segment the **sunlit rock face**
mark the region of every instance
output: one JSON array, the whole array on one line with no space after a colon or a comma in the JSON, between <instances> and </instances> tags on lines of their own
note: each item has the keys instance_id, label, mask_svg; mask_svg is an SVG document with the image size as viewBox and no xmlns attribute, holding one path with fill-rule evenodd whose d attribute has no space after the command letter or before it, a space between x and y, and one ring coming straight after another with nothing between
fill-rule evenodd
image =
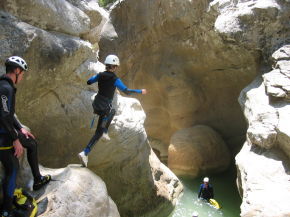
<instances>
[{"instance_id":1,"label":"sunlit rock face","mask_svg":"<svg viewBox=\"0 0 290 217\"><path fill-rule=\"evenodd\" d=\"M65 168L59 169L51 169L43 168L42 172L46 174L48 173L52 175L56 181L52 181L45 189L42 193L40 199L47 199L48 203L44 213L39 216L44 217L66 216L77 217L81 216L86 217L120 217L117 206L108 194L106 186L102 179L89 170L85 168L80 167L80 165L70 165Z\"/></svg>"},{"instance_id":2,"label":"sunlit rock face","mask_svg":"<svg viewBox=\"0 0 290 217\"><path fill-rule=\"evenodd\" d=\"M116 114L109 129L110 141L106 142L99 141L95 146L89 156L89 168L102 177L108 186L109 191L112 196L113 200L116 200L120 211L124 216L140 216L144 215L149 216L158 216L158 213L170 213L175 205L180 194L183 188L177 177L165 166L164 166L152 151L147 139L147 136L144 128L145 114L138 100L124 97L116 94L113 103L116 110Z\"/></svg>"},{"instance_id":3,"label":"sunlit rock face","mask_svg":"<svg viewBox=\"0 0 290 217\"><path fill-rule=\"evenodd\" d=\"M67 1L57 0L48 1L32 0L23 1L19 0L4 0L0 2L0 9L1 9L21 19L21 20L34 26L49 31L55 31L57 32L80 37L93 43L97 43L99 40L101 30L104 24L108 19L108 12L99 6L97 0L80 1L82 0L71 0Z\"/></svg>"},{"instance_id":4,"label":"sunlit rock face","mask_svg":"<svg viewBox=\"0 0 290 217\"><path fill-rule=\"evenodd\" d=\"M56 31L76 36L86 33L90 30L90 19L84 12L77 8L72 5L66 1L58 0L47 1L35 0L28 0L24 1L18 0L2 0L0 6L4 10L19 18L25 22L37 27L50 31Z\"/></svg>"},{"instance_id":5,"label":"sunlit rock face","mask_svg":"<svg viewBox=\"0 0 290 217\"><path fill-rule=\"evenodd\" d=\"M104 217L120 217L118 209L115 203L108 194L106 185L102 179L89 170L78 165L68 165L67 167L59 169L52 169L40 167L40 171L42 175L51 174L53 179L50 183L37 192L30 192L40 203L38 209L41 217L49 217L64 216L77 217L81 216L86 217L93 217L97 216ZM17 187L27 190L32 190L33 178L30 167L28 163L25 151L21 158L19 159L20 163L19 171L17 177ZM5 173L1 164L0 171L0 176L2 180ZM2 187L0 191L2 192Z\"/></svg>"},{"instance_id":6,"label":"sunlit rock face","mask_svg":"<svg viewBox=\"0 0 290 217\"><path fill-rule=\"evenodd\" d=\"M198 125L191 128L182 129L173 134L168 151L168 166L175 174L183 176L196 177L202 175L221 172L227 169L230 163L230 153L225 143L219 134L209 127L201 125Z\"/></svg>"},{"instance_id":7,"label":"sunlit rock face","mask_svg":"<svg viewBox=\"0 0 290 217\"><path fill-rule=\"evenodd\" d=\"M290 196L290 177L289 173L290 167L290 145L290 133L289 129L290 111L289 99L290 57L290 46L286 45L279 49L272 55L273 65L273 70L258 78L243 90L239 99L249 126L247 133L247 141L242 149L236 158L238 173L238 183L243 200L241 208L241 216L272 216L279 217L290 215L290 211L288 203ZM281 191L277 191L277 186L283 186Z\"/></svg>"}]
</instances>

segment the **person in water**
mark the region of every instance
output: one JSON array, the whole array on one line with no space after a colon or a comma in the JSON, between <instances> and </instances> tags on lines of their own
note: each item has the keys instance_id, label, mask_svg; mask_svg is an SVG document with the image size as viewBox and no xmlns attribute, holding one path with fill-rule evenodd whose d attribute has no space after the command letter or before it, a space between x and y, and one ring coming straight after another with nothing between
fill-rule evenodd
<instances>
[{"instance_id":1,"label":"person in water","mask_svg":"<svg viewBox=\"0 0 290 217\"><path fill-rule=\"evenodd\" d=\"M3 217L12 216L12 208L13 196L16 185L16 180L19 164L18 158L23 154L23 147L27 149L27 157L34 179L33 189L37 190L47 184L51 179L50 175L43 176L40 174L37 153L37 144L33 135L22 126L15 116L15 98L16 90L15 85L22 81L24 74L28 69L26 62L20 57L16 56L12 56L5 61L6 74L0 77L0 95L1 99L0 108L0 160L4 168L4 179L2 180L3 194L3 201L1 215Z\"/></svg>"},{"instance_id":2,"label":"person in water","mask_svg":"<svg viewBox=\"0 0 290 217\"><path fill-rule=\"evenodd\" d=\"M213 188L211 184L209 184L209 178L207 177L206 176L203 180L203 184L201 184L199 189L198 198L201 198L206 200L209 201L209 200L214 198L214 193Z\"/></svg>"},{"instance_id":3,"label":"person in water","mask_svg":"<svg viewBox=\"0 0 290 217\"><path fill-rule=\"evenodd\" d=\"M108 129L115 114L115 110L112 106L112 102L113 98L116 88L128 95L136 93L139 94L145 94L147 93L146 89L129 89L125 86L121 80L115 73L117 69L120 64L119 59L116 55L108 55L105 60L106 71L100 73L96 75L91 77L87 82L88 86L98 81L98 87L99 89L93 103L94 113L99 115L99 119L95 133L83 151L78 154L79 159L84 167L87 167L88 161L88 155L94 146L102 136L102 139L106 141L110 140L108 133Z\"/></svg>"}]
</instances>

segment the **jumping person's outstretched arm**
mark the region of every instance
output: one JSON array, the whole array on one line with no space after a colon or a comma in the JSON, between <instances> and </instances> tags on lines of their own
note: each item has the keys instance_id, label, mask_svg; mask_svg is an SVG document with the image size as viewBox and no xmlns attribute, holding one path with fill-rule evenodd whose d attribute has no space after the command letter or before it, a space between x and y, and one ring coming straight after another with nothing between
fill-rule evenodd
<instances>
[{"instance_id":1,"label":"jumping person's outstretched arm","mask_svg":"<svg viewBox=\"0 0 290 217\"><path fill-rule=\"evenodd\" d=\"M99 74L92 76L87 82L88 85L90 85L98 81L99 78Z\"/></svg>"},{"instance_id":2,"label":"jumping person's outstretched arm","mask_svg":"<svg viewBox=\"0 0 290 217\"><path fill-rule=\"evenodd\" d=\"M128 95L135 93L144 94L146 94L146 90L144 89L131 89L127 88L123 82L122 82L120 78L117 78L114 84L118 89Z\"/></svg>"}]
</instances>

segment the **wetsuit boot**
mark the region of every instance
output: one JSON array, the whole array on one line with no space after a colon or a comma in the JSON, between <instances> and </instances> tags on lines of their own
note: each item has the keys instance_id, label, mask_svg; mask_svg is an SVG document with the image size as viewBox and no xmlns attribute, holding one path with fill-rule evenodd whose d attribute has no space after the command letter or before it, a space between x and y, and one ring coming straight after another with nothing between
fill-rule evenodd
<instances>
[{"instance_id":1,"label":"wetsuit boot","mask_svg":"<svg viewBox=\"0 0 290 217\"><path fill-rule=\"evenodd\" d=\"M85 151L83 151L79 153L78 156L80 160L82 165L85 167L87 167L88 161L88 157L85 153Z\"/></svg>"},{"instance_id":2,"label":"wetsuit boot","mask_svg":"<svg viewBox=\"0 0 290 217\"><path fill-rule=\"evenodd\" d=\"M33 186L33 190L36 190L34 191L38 190L47 184L51 181L51 175L44 175L46 176L41 176L39 180L35 180Z\"/></svg>"}]
</instances>

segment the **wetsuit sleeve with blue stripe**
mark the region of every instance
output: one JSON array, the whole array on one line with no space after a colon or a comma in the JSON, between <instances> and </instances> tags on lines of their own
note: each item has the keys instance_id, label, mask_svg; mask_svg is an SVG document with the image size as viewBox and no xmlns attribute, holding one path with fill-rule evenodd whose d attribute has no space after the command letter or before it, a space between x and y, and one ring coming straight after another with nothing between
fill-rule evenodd
<instances>
[{"instance_id":1,"label":"wetsuit sleeve with blue stripe","mask_svg":"<svg viewBox=\"0 0 290 217\"><path fill-rule=\"evenodd\" d=\"M14 114L11 113L11 103L13 95L13 89L8 87L3 86L1 87L0 88L0 95L1 99L0 108L0 121L1 125L9 134L13 140L13 141L17 139L18 138L18 134L14 126Z\"/></svg>"},{"instance_id":2,"label":"wetsuit sleeve with blue stripe","mask_svg":"<svg viewBox=\"0 0 290 217\"><path fill-rule=\"evenodd\" d=\"M88 85L90 85L98 81L99 77L99 74L96 75L91 77L87 82Z\"/></svg>"},{"instance_id":3,"label":"wetsuit sleeve with blue stripe","mask_svg":"<svg viewBox=\"0 0 290 217\"><path fill-rule=\"evenodd\" d=\"M128 95L132 94L133 93L142 93L142 90L138 89L128 89L121 80L120 78L117 78L114 84L118 89Z\"/></svg>"}]
</instances>

